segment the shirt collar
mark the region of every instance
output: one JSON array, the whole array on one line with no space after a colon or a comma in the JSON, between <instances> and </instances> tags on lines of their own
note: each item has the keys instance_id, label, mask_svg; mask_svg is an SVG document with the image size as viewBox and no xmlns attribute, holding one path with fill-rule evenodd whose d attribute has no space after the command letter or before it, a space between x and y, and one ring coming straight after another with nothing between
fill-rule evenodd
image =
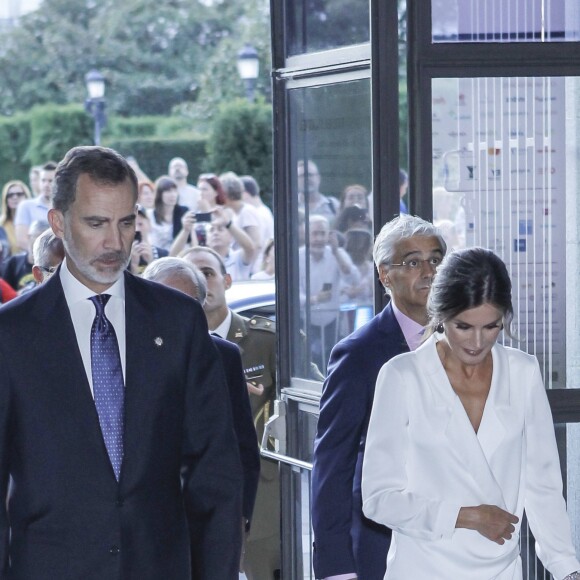
<instances>
[{"instance_id":1,"label":"shirt collar","mask_svg":"<svg viewBox=\"0 0 580 580\"><path fill-rule=\"evenodd\" d=\"M392 297L391 298L391 302L394 315L403 333L405 339L411 351L414 351L421 343L423 339L424 327L400 311Z\"/></svg>"},{"instance_id":2,"label":"shirt collar","mask_svg":"<svg viewBox=\"0 0 580 580\"><path fill-rule=\"evenodd\" d=\"M60 279L69 308L73 304L88 299L97 293L87 287L74 277L68 268L67 259L65 258L60 269ZM124 274L122 273L118 280L103 293L125 300Z\"/></svg>"},{"instance_id":3,"label":"shirt collar","mask_svg":"<svg viewBox=\"0 0 580 580\"><path fill-rule=\"evenodd\" d=\"M232 318L232 313L230 309L228 309L228 312L223 322L213 330L209 332L212 334L216 334L225 340L230 330Z\"/></svg>"}]
</instances>

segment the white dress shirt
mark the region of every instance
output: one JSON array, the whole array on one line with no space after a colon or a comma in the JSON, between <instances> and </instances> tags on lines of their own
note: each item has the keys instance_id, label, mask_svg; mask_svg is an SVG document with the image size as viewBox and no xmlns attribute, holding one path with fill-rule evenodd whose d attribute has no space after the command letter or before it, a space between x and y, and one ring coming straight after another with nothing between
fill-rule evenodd
<instances>
[{"instance_id":1,"label":"white dress shirt","mask_svg":"<svg viewBox=\"0 0 580 580\"><path fill-rule=\"evenodd\" d=\"M210 330L210 334L216 334L222 338L226 339L230 329L232 318L232 312L228 309L227 315L220 325L214 329Z\"/></svg>"},{"instance_id":2,"label":"white dress shirt","mask_svg":"<svg viewBox=\"0 0 580 580\"><path fill-rule=\"evenodd\" d=\"M76 279L71 273L67 266L66 257L60 270L60 279L72 320L79 348L90 387L94 397L93 388L91 358L91 348L90 339L92 326L96 313L96 309L90 298L96 294ZM125 380L126 352L125 319L125 297L124 278L122 274L119 279L109 288L104 293L112 295L105 308L105 314L112 324L116 334L118 342L124 381Z\"/></svg>"}]
</instances>

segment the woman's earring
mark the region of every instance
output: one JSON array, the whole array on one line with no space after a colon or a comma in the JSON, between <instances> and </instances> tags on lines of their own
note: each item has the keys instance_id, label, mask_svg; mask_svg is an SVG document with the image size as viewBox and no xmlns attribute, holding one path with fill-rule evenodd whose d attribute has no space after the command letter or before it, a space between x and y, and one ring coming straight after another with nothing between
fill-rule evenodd
<instances>
[{"instance_id":1,"label":"woman's earring","mask_svg":"<svg viewBox=\"0 0 580 580\"><path fill-rule=\"evenodd\" d=\"M436 332L441 334L444 333L444 328L442 323L439 323L436 327Z\"/></svg>"}]
</instances>

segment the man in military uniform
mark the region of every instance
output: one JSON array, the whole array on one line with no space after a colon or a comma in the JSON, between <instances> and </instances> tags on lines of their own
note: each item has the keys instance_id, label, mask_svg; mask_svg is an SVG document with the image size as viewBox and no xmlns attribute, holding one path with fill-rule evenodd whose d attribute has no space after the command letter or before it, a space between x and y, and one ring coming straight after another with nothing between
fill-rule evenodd
<instances>
[{"instance_id":1,"label":"man in military uniform","mask_svg":"<svg viewBox=\"0 0 580 580\"><path fill-rule=\"evenodd\" d=\"M229 309L226 302L225 293L232 283L231 279L219 254L210 248L198 246L189 250L183 257L199 268L206 278L208 288L204 308L210 332L237 344L240 349L250 397L250 402L257 433L260 441L276 394L276 327L274 321L256 315L250 319L241 316ZM262 458L260 478L251 529L246 542L245 572L248 580L272 580L275 576L275 571L280 569L280 511L278 465Z\"/></svg>"}]
</instances>

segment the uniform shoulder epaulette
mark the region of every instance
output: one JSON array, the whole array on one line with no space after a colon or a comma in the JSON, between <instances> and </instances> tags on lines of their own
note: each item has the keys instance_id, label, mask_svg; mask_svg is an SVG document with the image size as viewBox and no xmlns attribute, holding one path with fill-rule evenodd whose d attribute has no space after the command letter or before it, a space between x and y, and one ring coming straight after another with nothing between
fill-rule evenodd
<instances>
[{"instance_id":1,"label":"uniform shoulder epaulette","mask_svg":"<svg viewBox=\"0 0 580 580\"><path fill-rule=\"evenodd\" d=\"M256 315L249 319L248 323L249 329L256 329L269 331L275 334L276 330L276 325L275 321L263 316Z\"/></svg>"}]
</instances>

